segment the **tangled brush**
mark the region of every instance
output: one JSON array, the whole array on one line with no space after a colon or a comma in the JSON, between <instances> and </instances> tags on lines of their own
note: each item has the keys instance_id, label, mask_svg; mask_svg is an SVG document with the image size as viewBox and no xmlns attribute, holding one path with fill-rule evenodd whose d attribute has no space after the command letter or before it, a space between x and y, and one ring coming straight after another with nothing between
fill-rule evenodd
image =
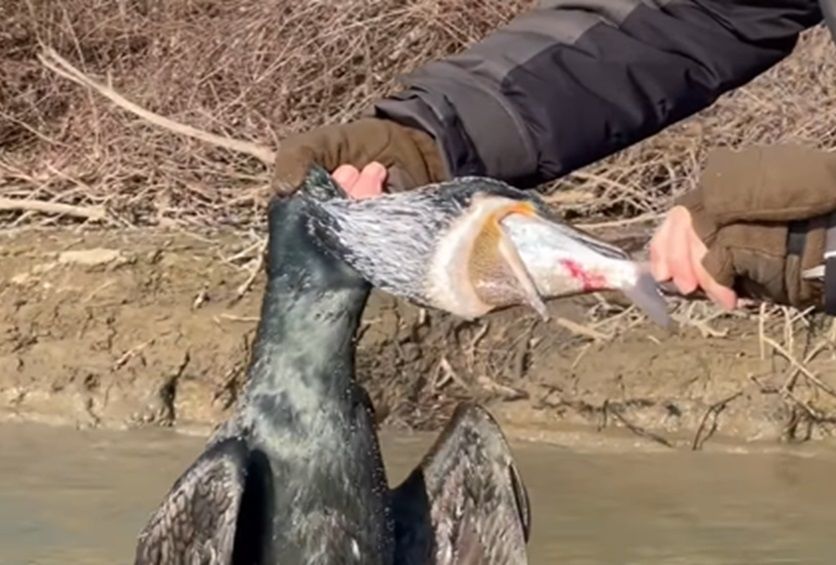
<instances>
[{"instance_id":1,"label":"tangled brush","mask_svg":"<svg viewBox=\"0 0 836 565\"><path fill-rule=\"evenodd\" d=\"M223 226L244 229L261 222L261 193L270 174L261 160L158 128L44 66L37 56L45 44L93 79L107 83L138 105L173 120L216 134L276 148L283 137L320 125L353 119L378 97L399 88L398 77L425 62L461 50L532 5L533 1L359 0L290 2L279 0L186 0L169 4L154 0L80 0L72 3L43 0L13 0L0 6L4 27L0 32L0 220L6 227L29 223L104 221L130 226L173 225L197 228ZM793 140L820 146L831 146L836 118L822 106L836 77L834 47L823 28L805 34L795 54L742 89L725 96L711 108L661 134L540 188L572 220L593 223L654 221L668 206L671 197L695 185L705 152L713 147Z\"/></svg>"}]
</instances>

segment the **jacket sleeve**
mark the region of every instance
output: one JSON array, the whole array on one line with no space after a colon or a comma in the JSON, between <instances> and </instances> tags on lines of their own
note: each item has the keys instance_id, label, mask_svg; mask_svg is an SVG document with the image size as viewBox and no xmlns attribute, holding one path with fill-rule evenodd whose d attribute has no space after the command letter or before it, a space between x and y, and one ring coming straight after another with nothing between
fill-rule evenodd
<instances>
[{"instance_id":1,"label":"jacket sleeve","mask_svg":"<svg viewBox=\"0 0 836 565\"><path fill-rule=\"evenodd\" d=\"M489 175L528 187L552 180L644 139L712 104L722 94L745 84L787 56L794 49L800 33L823 20L817 0L543 0L538 7L519 16L478 43L453 56L424 65L405 77L405 89L376 103L371 113L428 131L442 148L450 173Z\"/></svg>"}]
</instances>

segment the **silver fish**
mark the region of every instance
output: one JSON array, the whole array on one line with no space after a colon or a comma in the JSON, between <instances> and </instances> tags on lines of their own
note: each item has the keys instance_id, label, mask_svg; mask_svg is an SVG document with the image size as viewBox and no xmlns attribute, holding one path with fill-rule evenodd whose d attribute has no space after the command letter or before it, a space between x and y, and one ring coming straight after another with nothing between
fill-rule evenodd
<instances>
[{"instance_id":1,"label":"silver fish","mask_svg":"<svg viewBox=\"0 0 836 565\"><path fill-rule=\"evenodd\" d=\"M483 177L462 177L450 181L429 185L413 190L365 199L309 198L310 228L325 245L379 289L422 305L442 310L470 320L502 307L527 303L545 320L550 319L544 300L576 294L607 290L621 291L654 322L668 328L671 322L665 300L646 263L635 262L623 251L564 223L533 191L522 191L503 182ZM305 183L322 186L333 181L324 170L313 168Z\"/></svg>"}]
</instances>

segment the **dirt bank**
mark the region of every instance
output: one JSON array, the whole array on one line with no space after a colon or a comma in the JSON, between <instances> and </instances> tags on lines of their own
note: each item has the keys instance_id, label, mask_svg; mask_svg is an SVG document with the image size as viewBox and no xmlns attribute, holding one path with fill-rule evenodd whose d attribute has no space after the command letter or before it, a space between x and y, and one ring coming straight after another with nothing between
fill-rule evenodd
<instances>
[{"instance_id":1,"label":"dirt bank","mask_svg":"<svg viewBox=\"0 0 836 565\"><path fill-rule=\"evenodd\" d=\"M646 322L634 312L595 296L552 302L553 322L543 323L530 312L515 308L469 324L374 293L366 312L358 352L358 373L374 398L382 426L433 429L460 398L477 398L487 403L509 429L530 436L568 427L590 430L614 426L636 434L643 442L701 444L707 436L769 440L819 438L833 434L836 411L833 341L825 321L775 311L762 317L765 339L760 339L758 316L722 316L701 304L681 305L676 316L687 321L671 336ZM160 230L80 232L54 229L10 232L0 238L0 412L3 418L43 421L80 426L212 426L225 416L240 387L258 312L263 277L259 271L247 293L237 294L257 265L258 241L225 234L196 235ZM806 364L803 371L793 370L780 348Z\"/></svg>"}]
</instances>

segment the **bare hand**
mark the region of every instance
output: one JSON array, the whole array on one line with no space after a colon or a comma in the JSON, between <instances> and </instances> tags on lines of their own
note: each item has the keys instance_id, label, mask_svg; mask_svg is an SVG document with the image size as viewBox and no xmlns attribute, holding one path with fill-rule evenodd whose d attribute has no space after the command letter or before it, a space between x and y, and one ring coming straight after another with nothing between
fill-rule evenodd
<instances>
[{"instance_id":1,"label":"bare hand","mask_svg":"<svg viewBox=\"0 0 836 565\"><path fill-rule=\"evenodd\" d=\"M684 206L675 206L668 213L664 221L651 239L650 248L651 271L655 279L660 282L672 280L679 291L686 295L702 287L706 295L717 304L728 310L735 308L738 302L736 293L730 288L721 285L703 268L702 261L708 250L693 228L690 212Z\"/></svg>"},{"instance_id":2,"label":"bare hand","mask_svg":"<svg viewBox=\"0 0 836 565\"><path fill-rule=\"evenodd\" d=\"M333 179L347 192L350 197L360 199L374 197L383 193L383 185L387 177L387 172L385 168L381 163L373 162L364 167L362 171L351 165L340 165L332 174Z\"/></svg>"}]
</instances>

